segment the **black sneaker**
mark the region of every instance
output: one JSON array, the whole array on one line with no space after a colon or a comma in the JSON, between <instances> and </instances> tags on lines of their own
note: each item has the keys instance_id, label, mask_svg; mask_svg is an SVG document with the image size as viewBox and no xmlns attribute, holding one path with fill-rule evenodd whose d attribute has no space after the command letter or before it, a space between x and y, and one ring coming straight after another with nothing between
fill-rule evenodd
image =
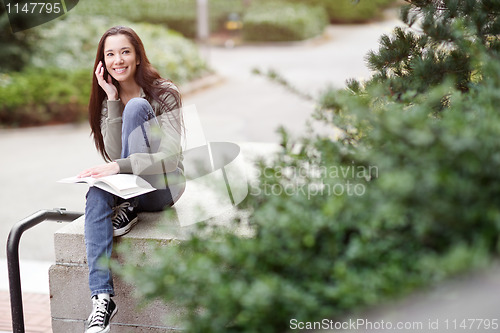
<instances>
[{"instance_id":1,"label":"black sneaker","mask_svg":"<svg viewBox=\"0 0 500 333\"><path fill-rule=\"evenodd\" d=\"M92 298L93 304L93 309L87 321L87 326L86 333L105 333L110 332L110 321L112 317L116 314L117 310L116 305L112 299L103 298L99 298L97 295Z\"/></svg>"},{"instance_id":2,"label":"black sneaker","mask_svg":"<svg viewBox=\"0 0 500 333\"><path fill-rule=\"evenodd\" d=\"M113 208L114 214L112 217L113 228L114 230L112 235L116 237L121 236L129 232L132 228L138 221L137 213L135 211L133 206L131 206L129 202L123 202L123 203Z\"/></svg>"}]
</instances>

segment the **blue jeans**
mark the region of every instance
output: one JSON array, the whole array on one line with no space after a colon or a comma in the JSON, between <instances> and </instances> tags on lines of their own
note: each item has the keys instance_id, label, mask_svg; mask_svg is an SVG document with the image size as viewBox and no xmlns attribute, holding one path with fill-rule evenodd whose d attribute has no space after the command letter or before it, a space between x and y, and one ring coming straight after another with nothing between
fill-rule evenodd
<instances>
[{"instance_id":1,"label":"blue jeans","mask_svg":"<svg viewBox=\"0 0 500 333\"><path fill-rule=\"evenodd\" d=\"M111 272L107 264L101 262L102 259L110 259L113 245L113 231L112 220L113 208L124 200L96 187L90 187L86 196L85 219L85 240L89 273L89 285L92 296L102 293L114 295L113 281ZM134 98L129 101L125 107L122 117L122 159L134 153L150 153L155 140L150 137L148 121L155 117L151 106L144 98ZM181 183L145 194L129 200L138 212L145 211L151 212L160 211L174 204L184 192L185 183ZM182 170L179 168L171 174L179 177L183 175ZM163 179L165 175L156 175ZM139 136L135 133L145 134ZM137 130L140 126L140 131Z\"/></svg>"}]
</instances>

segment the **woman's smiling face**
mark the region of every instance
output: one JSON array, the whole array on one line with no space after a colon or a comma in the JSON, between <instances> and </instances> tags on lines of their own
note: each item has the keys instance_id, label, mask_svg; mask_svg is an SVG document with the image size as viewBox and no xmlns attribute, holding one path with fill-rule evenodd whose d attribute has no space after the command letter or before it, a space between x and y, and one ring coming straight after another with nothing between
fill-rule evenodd
<instances>
[{"instance_id":1,"label":"woman's smiling face","mask_svg":"<svg viewBox=\"0 0 500 333\"><path fill-rule=\"evenodd\" d=\"M135 74L137 65L141 62L137 58L137 56L134 47L126 36L122 34L118 34L107 37L104 44L104 57L106 69L111 76L120 83L133 81Z\"/></svg>"}]
</instances>

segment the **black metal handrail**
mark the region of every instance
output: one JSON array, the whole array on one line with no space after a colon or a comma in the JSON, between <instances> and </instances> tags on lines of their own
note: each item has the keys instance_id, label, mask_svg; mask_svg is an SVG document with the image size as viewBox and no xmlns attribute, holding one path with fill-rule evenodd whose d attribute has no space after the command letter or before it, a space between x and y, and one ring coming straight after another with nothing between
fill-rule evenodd
<instances>
[{"instance_id":1,"label":"black metal handrail","mask_svg":"<svg viewBox=\"0 0 500 333\"><path fill-rule=\"evenodd\" d=\"M12 325L13 333L25 333L23 309L22 294L19 263L19 245L22 234L29 229L44 221L49 220L60 222L69 222L74 220L83 215L83 213L67 211L63 208L48 210L41 210L27 217L13 226L9 234L7 242L7 258L9 281L10 298L12 318Z\"/></svg>"}]
</instances>

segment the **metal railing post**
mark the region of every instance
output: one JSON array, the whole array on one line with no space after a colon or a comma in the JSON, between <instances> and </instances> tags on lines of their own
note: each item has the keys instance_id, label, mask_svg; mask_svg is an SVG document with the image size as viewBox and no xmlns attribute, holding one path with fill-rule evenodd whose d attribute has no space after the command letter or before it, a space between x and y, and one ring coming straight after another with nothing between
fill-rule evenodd
<instances>
[{"instance_id":1,"label":"metal railing post","mask_svg":"<svg viewBox=\"0 0 500 333\"><path fill-rule=\"evenodd\" d=\"M51 220L59 222L67 222L72 221L83 215L83 213L66 211L64 208L49 210L41 210L24 219L13 226L9 234L7 242L7 258L9 281L10 298L12 318L12 325L13 333L25 333L23 309L22 294L19 261L19 245L22 234L29 229L46 220Z\"/></svg>"}]
</instances>

